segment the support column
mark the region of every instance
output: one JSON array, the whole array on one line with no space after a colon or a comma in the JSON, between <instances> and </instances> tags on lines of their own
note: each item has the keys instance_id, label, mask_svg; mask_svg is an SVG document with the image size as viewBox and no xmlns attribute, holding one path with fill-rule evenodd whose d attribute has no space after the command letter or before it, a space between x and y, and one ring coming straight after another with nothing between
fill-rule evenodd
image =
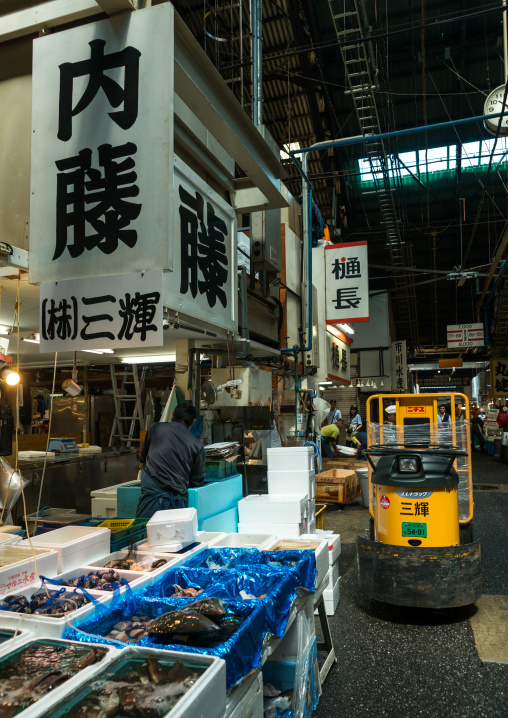
<instances>
[{"instance_id":1,"label":"support column","mask_svg":"<svg viewBox=\"0 0 508 718\"><path fill-rule=\"evenodd\" d=\"M195 396L196 390L194 376L189 383L189 352L196 348L196 340L181 339L176 341L175 382L187 401L191 401L198 409L199 405L199 395L197 402Z\"/></svg>"}]
</instances>

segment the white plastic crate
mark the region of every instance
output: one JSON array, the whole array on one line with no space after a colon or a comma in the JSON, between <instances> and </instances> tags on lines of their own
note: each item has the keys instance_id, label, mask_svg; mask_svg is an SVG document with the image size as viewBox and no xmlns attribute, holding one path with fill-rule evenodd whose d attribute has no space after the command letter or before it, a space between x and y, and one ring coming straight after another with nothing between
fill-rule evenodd
<instances>
[{"instance_id":1,"label":"white plastic crate","mask_svg":"<svg viewBox=\"0 0 508 718\"><path fill-rule=\"evenodd\" d=\"M75 619L84 617L95 609L95 603L91 602L71 612L65 614L58 618L45 615L33 614L22 614L5 610L0 610L0 628L14 629L18 627L30 633L33 637L42 638L46 637L61 638L69 622L74 622ZM104 603L112 594L90 590L88 592L96 602ZM20 591L14 591L11 595L23 595L28 598L39 589L40 584ZM61 586L53 585L48 582L47 587L49 591L59 590ZM70 586L69 591L74 590Z\"/></svg>"},{"instance_id":2,"label":"white plastic crate","mask_svg":"<svg viewBox=\"0 0 508 718\"><path fill-rule=\"evenodd\" d=\"M339 567L339 563L338 561L328 567L329 583L330 586L335 586L336 581L339 577L340 571Z\"/></svg>"},{"instance_id":3,"label":"white plastic crate","mask_svg":"<svg viewBox=\"0 0 508 718\"><path fill-rule=\"evenodd\" d=\"M113 518L117 516L117 504L116 493L115 496L100 498L91 498L91 512L93 517L108 519Z\"/></svg>"},{"instance_id":4,"label":"white plastic crate","mask_svg":"<svg viewBox=\"0 0 508 718\"><path fill-rule=\"evenodd\" d=\"M238 505L239 523L274 524L280 523L293 524L299 524L303 522L307 514L308 506L308 496L305 494L267 494L263 495L250 495L239 501Z\"/></svg>"},{"instance_id":5,"label":"white plastic crate","mask_svg":"<svg viewBox=\"0 0 508 718\"><path fill-rule=\"evenodd\" d=\"M267 449L267 463L269 471L276 470L286 471L295 470L309 470L314 469L314 447L310 446L306 447L294 447L272 448Z\"/></svg>"},{"instance_id":6,"label":"white plastic crate","mask_svg":"<svg viewBox=\"0 0 508 718\"><path fill-rule=\"evenodd\" d=\"M331 616L335 614L340 598L340 575L334 584L333 588L327 588L323 593L323 598L326 612L327 616ZM317 609L315 613L317 614Z\"/></svg>"},{"instance_id":7,"label":"white plastic crate","mask_svg":"<svg viewBox=\"0 0 508 718\"><path fill-rule=\"evenodd\" d=\"M259 669L255 674L247 677L238 687L231 691L227 698L224 718L263 718L264 713L263 706L263 683L262 674Z\"/></svg>"},{"instance_id":8,"label":"white plastic crate","mask_svg":"<svg viewBox=\"0 0 508 718\"><path fill-rule=\"evenodd\" d=\"M268 490L269 494L290 494L301 493L306 494L311 498L315 498L315 469L276 470L268 470L267 474Z\"/></svg>"},{"instance_id":9,"label":"white plastic crate","mask_svg":"<svg viewBox=\"0 0 508 718\"><path fill-rule=\"evenodd\" d=\"M285 537L288 538L299 538L301 534L307 531L307 523L301 522L303 523L292 523L288 524L274 523L270 524L262 523L239 523L238 526L239 533L248 534L272 534L276 539Z\"/></svg>"},{"instance_id":10,"label":"white plastic crate","mask_svg":"<svg viewBox=\"0 0 508 718\"><path fill-rule=\"evenodd\" d=\"M328 542L329 552L329 564L332 565L337 561L341 553L341 547L340 534L335 534L330 531L317 529L314 538L319 538Z\"/></svg>"},{"instance_id":11,"label":"white plastic crate","mask_svg":"<svg viewBox=\"0 0 508 718\"><path fill-rule=\"evenodd\" d=\"M58 568L58 553L48 548L34 547L34 551L28 546L21 545L29 542L19 542L13 545L0 545L0 600L4 596L14 593L39 581L35 568L34 554L39 574L51 577L57 574Z\"/></svg>"},{"instance_id":12,"label":"white plastic crate","mask_svg":"<svg viewBox=\"0 0 508 718\"><path fill-rule=\"evenodd\" d=\"M273 535L268 534L246 533L232 533L230 534L224 534L224 536L213 541L210 545L216 547L248 548L269 549L275 542L277 538Z\"/></svg>"},{"instance_id":13,"label":"white plastic crate","mask_svg":"<svg viewBox=\"0 0 508 718\"><path fill-rule=\"evenodd\" d=\"M92 565L94 561L106 555L110 550L110 542L111 532L108 528L77 526L68 526L31 538L33 547L53 549L58 553L58 573L63 573L83 565ZM28 540L24 540L18 545L29 546Z\"/></svg>"},{"instance_id":14,"label":"white plastic crate","mask_svg":"<svg viewBox=\"0 0 508 718\"><path fill-rule=\"evenodd\" d=\"M110 486L99 489L93 490L89 493L92 498L99 498L116 497L117 489L119 486L123 486L140 484L140 480L133 480L131 481L125 482Z\"/></svg>"},{"instance_id":15,"label":"white plastic crate","mask_svg":"<svg viewBox=\"0 0 508 718\"><path fill-rule=\"evenodd\" d=\"M184 547L194 543L198 528L198 523L197 512L195 508L183 508L181 509L173 509L158 511L151 517L146 526L147 534L147 541L156 551L158 546L165 547L171 551L170 545L174 546L174 551L177 551Z\"/></svg>"},{"instance_id":16,"label":"white plastic crate","mask_svg":"<svg viewBox=\"0 0 508 718\"><path fill-rule=\"evenodd\" d=\"M275 542L270 550L313 550L316 557L316 578L315 585L319 586L324 578L327 574L329 566L328 561L328 546L326 541L320 541L315 537L312 539L303 539L301 536L295 539L285 536Z\"/></svg>"},{"instance_id":17,"label":"white plastic crate","mask_svg":"<svg viewBox=\"0 0 508 718\"><path fill-rule=\"evenodd\" d=\"M64 702L66 697L72 690L86 682L90 682L100 674L113 659L119 655L119 651L107 645L89 644L85 644L78 642L48 638L53 642L63 645L76 645L89 651L95 647L105 651L106 654L101 661L83 669L63 683L54 688L41 698L24 710L16 714L16 718L39 718L43 714L48 715L47 711L51 709L52 714L54 711L54 706ZM20 649L28 646L34 641L43 639L29 638L26 642L14 648L12 653ZM5 659L6 655L2 657Z\"/></svg>"},{"instance_id":18,"label":"white plastic crate","mask_svg":"<svg viewBox=\"0 0 508 718\"><path fill-rule=\"evenodd\" d=\"M109 673L116 665L130 659L138 659L146 657L155 658L164 663L172 664L177 661L200 668L206 668L202 674L185 694L179 699L174 708L165 714L164 718L224 718L226 707L226 666L224 660L211 656L139 647L129 647L116 652L103 668L95 671L94 680L102 678L105 673ZM52 700L46 703L44 713L38 713L39 718L51 718L67 714L58 712L58 703L63 704L67 708L73 701L86 695L88 686L92 682L89 677L84 676L78 681L74 681L67 691L64 699L59 701Z\"/></svg>"},{"instance_id":19,"label":"white plastic crate","mask_svg":"<svg viewBox=\"0 0 508 718\"><path fill-rule=\"evenodd\" d=\"M196 542L199 543L211 545L218 540L223 538L228 535L224 532L216 532L198 531L196 537Z\"/></svg>"}]
</instances>

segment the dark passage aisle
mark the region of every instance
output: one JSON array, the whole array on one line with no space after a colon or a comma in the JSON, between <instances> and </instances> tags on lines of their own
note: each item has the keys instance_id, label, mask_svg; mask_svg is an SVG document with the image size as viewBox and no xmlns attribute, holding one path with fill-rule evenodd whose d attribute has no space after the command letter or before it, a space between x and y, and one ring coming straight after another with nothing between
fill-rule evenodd
<instances>
[{"instance_id":1,"label":"dark passage aisle","mask_svg":"<svg viewBox=\"0 0 508 718\"><path fill-rule=\"evenodd\" d=\"M359 594L357 587L356 553L351 528L368 524L368 509L351 505L343 511L328 510L326 525L344 536L341 564L340 602L335 616L329 618L338 662L328 675L315 718L373 718L378 716L440 718L506 718L508 714L508 529L508 465L485 455L475 455L473 459L474 513L475 535L482 543L483 595L477 605L455 609L431 610L397 607L372 601ZM479 649L484 659L494 657L496 661L479 659Z\"/></svg>"}]
</instances>

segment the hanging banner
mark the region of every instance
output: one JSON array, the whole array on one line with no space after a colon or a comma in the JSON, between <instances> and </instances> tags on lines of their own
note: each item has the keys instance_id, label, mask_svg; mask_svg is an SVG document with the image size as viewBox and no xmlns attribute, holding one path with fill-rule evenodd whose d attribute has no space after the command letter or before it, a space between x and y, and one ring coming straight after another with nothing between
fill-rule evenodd
<instances>
[{"instance_id":1,"label":"hanging banner","mask_svg":"<svg viewBox=\"0 0 508 718\"><path fill-rule=\"evenodd\" d=\"M508 398L508 357L501 358L490 358L490 397L495 398Z\"/></svg>"},{"instance_id":2,"label":"hanging banner","mask_svg":"<svg viewBox=\"0 0 508 718\"><path fill-rule=\"evenodd\" d=\"M327 374L327 378L341 383L347 385L351 385L350 374L350 347L352 340L334 327L332 335L327 329L326 334L326 344L327 358L326 362Z\"/></svg>"},{"instance_id":3,"label":"hanging banner","mask_svg":"<svg viewBox=\"0 0 508 718\"><path fill-rule=\"evenodd\" d=\"M164 305L224 329L236 332L238 328L237 311L237 246L236 215L233 209L179 158L175 157L174 185L173 239L174 265L173 272L165 277Z\"/></svg>"},{"instance_id":4,"label":"hanging banner","mask_svg":"<svg viewBox=\"0 0 508 718\"><path fill-rule=\"evenodd\" d=\"M484 347L484 327L482 323L471 323L469 324L447 325L447 344L448 348L463 348Z\"/></svg>"},{"instance_id":5,"label":"hanging banner","mask_svg":"<svg viewBox=\"0 0 508 718\"><path fill-rule=\"evenodd\" d=\"M463 360L460 356L459 358L444 358L438 360L438 364L440 369L445 368L461 368L463 365Z\"/></svg>"},{"instance_id":6,"label":"hanging banner","mask_svg":"<svg viewBox=\"0 0 508 718\"><path fill-rule=\"evenodd\" d=\"M326 302L326 320L327 324L363 322L369 321L368 269L367 241L332 245L325 246L325 280Z\"/></svg>"},{"instance_id":7,"label":"hanging banner","mask_svg":"<svg viewBox=\"0 0 508 718\"><path fill-rule=\"evenodd\" d=\"M40 300L40 352L49 352L150 347L163 345L162 270L137 274L90 278L79 280L45 283L41 285Z\"/></svg>"},{"instance_id":8,"label":"hanging banner","mask_svg":"<svg viewBox=\"0 0 508 718\"><path fill-rule=\"evenodd\" d=\"M407 392L407 363L406 340L391 342L390 350L392 385L392 391Z\"/></svg>"},{"instance_id":9,"label":"hanging banner","mask_svg":"<svg viewBox=\"0 0 508 718\"><path fill-rule=\"evenodd\" d=\"M108 19L40 37L33 44L30 242L30 282L34 283L171 268L170 218L172 213L173 99L173 7L168 3L138 12L126 12Z\"/></svg>"}]
</instances>

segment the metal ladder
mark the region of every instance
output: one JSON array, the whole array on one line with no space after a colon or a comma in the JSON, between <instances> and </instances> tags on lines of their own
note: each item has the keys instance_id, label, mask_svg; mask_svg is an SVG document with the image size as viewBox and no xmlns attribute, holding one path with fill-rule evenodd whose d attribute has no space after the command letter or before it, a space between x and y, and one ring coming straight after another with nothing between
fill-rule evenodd
<instances>
[{"instance_id":1,"label":"metal ladder","mask_svg":"<svg viewBox=\"0 0 508 718\"><path fill-rule=\"evenodd\" d=\"M146 367L142 368L141 377L138 376L137 366L133 363L130 370L126 367L117 372L115 364L111 364L110 368L115 408L115 416L108 446L112 446L115 438L119 438L121 446L130 448L132 442L139 442L139 438L134 437L136 422L139 422L139 429L144 430L144 419L141 398L146 372ZM125 413L128 404L134 402L134 409L130 415ZM121 386L118 388L118 380L121 376ZM128 425L128 430L126 434L126 421Z\"/></svg>"},{"instance_id":2,"label":"metal ladder","mask_svg":"<svg viewBox=\"0 0 508 718\"><path fill-rule=\"evenodd\" d=\"M381 134L381 130L374 92L377 86L377 80L372 80L375 69L374 61L369 43L365 41L357 0L328 0L337 36L348 85L346 93L351 95L361 134L365 136ZM389 250L391 263L395 267L406 267L410 253L401 236L398 219L393 197L388 166L389 162L382 139L366 142L366 151L380 208L381 216L387 232L387 246ZM418 325L416 319L416 298L414 286L408 286L407 281L402 278L402 273L397 271L392 274L398 300L397 321L405 336L411 336L414 344L418 344Z\"/></svg>"}]
</instances>

